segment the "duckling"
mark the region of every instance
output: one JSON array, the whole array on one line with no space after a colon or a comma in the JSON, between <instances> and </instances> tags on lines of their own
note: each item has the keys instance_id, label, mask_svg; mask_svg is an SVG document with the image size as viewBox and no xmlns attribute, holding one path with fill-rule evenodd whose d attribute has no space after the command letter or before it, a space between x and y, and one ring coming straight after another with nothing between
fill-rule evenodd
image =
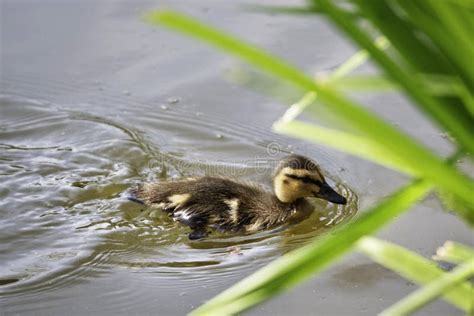
<instances>
[{"instance_id":1,"label":"duckling","mask_svg":"<svg viewBox=\"0 0 474 316\"><path fill-rule=\"evenodd\" d=\"M198 178L168 181L156 183L147 183L134 188L130 191L131 195L128 199L150 206L156 206L168 214L175 220L190 227L192 231L188 236L191 241L207 237L209 233L208 228L212 228L223 232L237 232L250 233L278 226L289 221L299 213L313 210L306 198L317 197L338 204L346 204L346 199L328 185L317 164L308 158L298 155L290 155L281 161L275 170L273 178L273 193L267 192L256 184L240 182L221 177L205 176Z\"/></svg>"}]
</instances>

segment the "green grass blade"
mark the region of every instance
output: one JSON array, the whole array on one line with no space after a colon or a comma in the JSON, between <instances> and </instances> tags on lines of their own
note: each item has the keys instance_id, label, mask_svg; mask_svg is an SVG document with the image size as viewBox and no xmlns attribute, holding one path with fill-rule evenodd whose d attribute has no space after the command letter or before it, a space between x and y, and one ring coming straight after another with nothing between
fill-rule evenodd
<instances>
[{"instance_id":1,"label":"green grass blade","mask_svg":"<svg viewBox=\"0 0 474 316\"><path fill-rule=\"evenodd\" d=\"M395 83L384 76L380 75L350 75L337 79L333 80L329 80L326 84L337 90L364 91L388 91L399 90L400 86Z\"/></svg>"},{"instance_id":2,"label":"green grass blade","mask_svg":"<svg viewBox=\"0 0 474 316\"><path fill-rule=\"evenodd\" d=\"M346 76L367 61L370 55L364 50L360 50L351 56L334 70L324 78L323 84L327 84L329 82L336 82ZM309 106L317 100L317 94L314 90L306 93L300 100L292 104L277 123L285 123L297 118L297 116L303 112L305 108ZM389 46L389 42L383 37L378 37L375 41L375 45L381 49L385 49Z\"/></svg>"},{"instance_id":3,"label":"green grass blade","mask_svg":"<svg viewBox=\"0 0 474 316\"><path fill-rule=\"evenodd\" d=\"M458 72L472 85L474 85L474 67L472 64L471 59L474 54L474 45L472 41L472 34L473 30L469 29L469 25L465 24L462 15L458 14L454 6L449 1L425 1L422 3L404 0L399 0L399 3L407 9L407 14L416 14L416 18L412 19L420 28L428 33L438 47L448 56L450 61L455 64ZM470 19L474 18L474 14L470 14Z\"/></svg>"},{"instance_id":4,"label":"green grass blade","mask_svg":"<svg viewBox=\"0 0 474 316\"><path fill-rule=\"evenodd\" d=\"M474 275L474 258L456 268L452 273L445 273L435 280L406 297L389 308L383 311L380 315L385 316L407 315L413 313L439 296L446 292L450 294L454 292L451 288L468 279ZM466 290L466 294L461 299L461 295L457 296L462 300L465 306L464 311L467 313L473 311L474 303L474 288L468 283L464 283L465 287L470 287Z\"/></svg>"},{"instance_id":5,"label":"green grass blade","mask_svg":"<svg viewBox=\"0 0 474 316\"><path fill-rule=\"evenodd\" d=\"M347 75L353 71L358 67L366 62L370 57L369 53L365 50L360 50L353 55L347 60L342 64L335 69L330 75L330 80L335 80L343 77ZM389 41L385 37L381 36L374 41L374 45L380 49L383 50L387 49L390 45Z\"/></svg>"},{"instance_id":6,"label":"green grass blade","mask_svg":"<svg viewBox=\"0 0 474 316\"><path fill-rule=\"evenodd\" d=\"M474 12L474 0L446 0L448 1L459 6L464 8L465 9L470 10Z\"/></svg>"},{"instance_id":7,"label":"green grass blade","mask_svg":"<svg viewBox=\"0 0 474 316\"><path fill-rule=\"evenodd\" d=\"M458 215L464 219L466 223L470 224L474 228L474 203L467 203L463 200L458 199L457 197L447 192L438 189L438 195L442 202L445 209L451 211L451 210L455 211Z\"/></svg>"},{"instance_id":8,"label":"green grass blade","mask_svg":"<svg viewBox=\"0 0 474 316\"><path fill-rule=\"evenodd\" d=\"M353 0L367 19L381 31L393 45L392 47L396 49L405 60L415 69L419 69L423 72L432 73L454 73L452 67L448 62L438 51L434 51L428 44L423 41L418 40L416 36L416 31L410 21L403 19L396 14L391 5L388 4L386 0L371 1L361 0ZM317 4L317 1L312 2Z\"/></svg>"},{"instance_id":9,"label":"green grass blade","mask_svg":"<svg viewBox=\"0 0 474 316\"><path fill-rule=\"evenodd\" d=\"M444 22L444 26L449 27L450 33L458 38L457 42L464 44L461 51L465 54L465 58L463 58L463 64L470 67L470 73L474 76L474 67L472 66L472 62L466 63L467 60L471 59L474 54L474 43L472 39L473 34L472 33L474 30L470 28L470 23L474 17L474 15L470 15L469 20L460 19L461 13L460 15L459 9L448 1L437 1L429 0L428 2L437 13L440 20ZM464 13L465 9L461 9Z\"/></svg>"},{"instance_id":10,"label":"green grass blade","mask_svg":"<svg viewBox=\"0 0 474 316\"><path fill-rule=\"evenodd\" d=\"M467 109L471 115L471 117L474 117L474 97L468 89L464 86L459 86L459 88L458 92L462 101L465 105Z\"/></svg>"},{"instance_id":11,"label":"green grass blade","mask_svg":"<svg viewBox=\"0 0 474 316\"><path fill-rule=\"evenodd\" d=\"M474 93L474 79L472 75L474 68L471 61L472 54L466 53L469 49L467 46L472 46L470 39L459 40L457 32L448 25L444 25L437 12L436 6L445 5L450 9L455 7L455 5L451 5L446 1L425 2L406 0L397 0L398 4L417 28L419 34L425 34L425 38L429 38L433 47L437 47L444 55L448 56L451 64L453 64L456 71L456 76L463 79L465 88L470 94ZM439 101L446 103L446 107L463 121L462 117L467 111L471 114L469 119L473 120L472 102L466 103L466 99L462 98L463 103L444 99ZM466 30L474 31L474 13L464 9L457 10L456 18L452 20L455 23L462 21ZM462 46L464 49L457 49Z\"/></svg>"},{"instance_id":12,"label":"green grass blade","mask_svg":"<svg viewBox=\"0 0 474 316\"><path fill-rule=\"evenodd\" d=\"M445 105L447 106L458 106L462 103L470 115L470 117L474 119L474 97L470 91L458 77L442 75L435 75L431 74L429 75L424 75L418 76L423 84L425 89L427 93L433 96L440 97L453 96L458 97L461 102L459 103L451 103Z\"/></svg>"},{"instance_id":13,"label":"green grass blade","mask_svg":"<svg viewBox=\"0 0 474 316\"><path fill-rule=\"evenodd\" d=\"M316 101L317 97L317 93L312 91L307 93L299 100L290 106L285 112L280 119L279 119L273 124L273 128L276 132L276 130L281 127L282 129L280 132L284 133L286 131L283 131L285 125L296 119L306 108Z\"/></svg>"},{"instance_id":14,"label":"green grass blade","mask_svg":"<svg viewBox=\"0 0 474 316\"><path fill-rule=\"evenodd\" d=\"M441 125L454 135L461 145L470 153L474 153L474 129L472 129L474 122L469 115L460 115L462 110L451 107L444 106L438 101L425 93L422 83L395 63L388 55L379 49L372 43L372 39L368 37L360 27L347 18L345 12L340 9L330 1L324 0L314 0L314 2L320 6L337 26L347 34L358 44L369 52L374 60L378 63L389 77L400 84L417 105L421 106L423 110L429 114ZM363 2L377 5L379 1L372 1L368 2Z\"/></svg>"},{"instance_id":15,"label":"green grass blade","mask_svg":"<svg viewBox=\"0 0 474 316\"><path fill-rule=\"evenodd\" d=\"M309 77L297 69L275 57L268 54L263 51L232 37L211 28L180 14L168 11L153 11L148 14L146 18L149 23L164 25L212 44L241 58L265 71L288 81L305 90L317 92L320 100L335 114L349 125L357 129L383 146L399 159L404 159L411 165L412 169L418 169L428 178L445 190L457 195L461 199L465 199L467 203L473 203L469 197L474 190L474 183L454 168L444 164L442 160L408 136L382 120L359 105L345 98L334 90L324 86L319 86ZM369 47L375 47L371 42ZM474 146L474 141L469 140Z\"/></svg>"},{"instance_id":16,"label":"green grass blade","mask_svg":"<svg viewBox=\"0 0 474 316\"><path fill-rule=\"evenodd\" d=\"M396 272L411 281L420 284L428 284L433 281L448 274L439 268L432 261L428 260L417 254L402 247L370 237L363 237L357 244L357 249L365 254L376 262ZM465 282L445 294L443 298L467 312L471 306L470 303L470 298L472 298L472 287L469 283ZM395 315L403 315L401 314L392 314Z\"/></svg>"},{"instance_id":17,"label":"green grass blade","mask_svg":"<svg viewBox=\"0 0 474 316\"><path fill-rule=\"evenodd\" d=\"M279 120L273 126L274 131L309 141L318 143L346 152L377 163L382 164L390 168L415 176L420 176L419 170L411 168L410 164L398 159L388 152L377 143L368 138L349 133L296 120L286 121Z\"/></svg>"},{"instance_id":18,"label":"green grass blade","mask_svg":"<svg viewBox=\"0 0 474 316\"><path fill-rule=\"evenodd\" d=\"M296 285L315 273L322 270L339 257L353 247L357 240L367 234L373 233L402 213L427 194L432 187L427 181L417 180L392 195L378 205L364 212L353 221L338 227L329 233L322 236L306 246L286 254L215 297L191 313L191 315L213 315L236 314L248 308Z\"/></svg>"},{"instance_id":19,"label":"green grass blade","mask_svg":"<svg viewBox=\"0 0 474 316\"><path fill-rule=\"evenodd\" d=\"M458 78L452 76L432 75L421 75L419 78L423 87L427 94L438 97L457 97L462 101L469 112L471 117L474 118L474 97ZM359 74L355 75L348 75L333 80L332 77L317 79L317 81L327 85L337 90L352 91L389 91L400 90L400 85L383 75L374 75Z\"/></svg>"}]
</instances>

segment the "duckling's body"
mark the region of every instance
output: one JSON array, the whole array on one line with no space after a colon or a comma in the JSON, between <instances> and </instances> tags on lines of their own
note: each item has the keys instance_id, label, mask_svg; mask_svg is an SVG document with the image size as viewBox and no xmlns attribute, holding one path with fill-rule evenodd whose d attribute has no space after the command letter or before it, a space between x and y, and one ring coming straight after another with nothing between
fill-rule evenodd
<instances>
[{"instance_id":1,"label":"duckling's body","mask_svg":"<svg viewBox=\"0 0 474 316\"><path fill-rule=\"evenodd\" d=\"M274 177L274 194L264 191L260 186L249 183L238 182L227 178L206 176L204 177L146 184L132 190L132 200L138 200L147 205L157 206L176 220L188 226L193 230L189 235L189 239L199 239L208 236L208 227L225 232L253 232L278 226L289 221L293 218L308 215L312 208L309 202L304 198L315 196L319 191L316 187L316 183L325 184L324 179L316 165L308 159L301 156L293 155L281 162ZM331 189L333 202L345 203L345 199Z\"/></svg>"}]
</instances>

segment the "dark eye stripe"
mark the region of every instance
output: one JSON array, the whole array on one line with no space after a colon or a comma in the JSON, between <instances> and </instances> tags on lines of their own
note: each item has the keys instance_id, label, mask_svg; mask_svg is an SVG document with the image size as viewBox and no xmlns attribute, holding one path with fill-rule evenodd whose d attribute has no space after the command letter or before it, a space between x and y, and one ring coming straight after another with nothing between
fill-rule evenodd
<instances>
[{"instance_id":1,"label":"dark eye stripe","mask_svg":"<svg viewBox=\"0 0 474 316\"><path fill-rule=\"evenodd\" d=\"M291 174L285 174L287 177L301 181L305 183L310 183L315 184L319 186L323 185L322 184L322 182L318 180L315 180L308 176L299 176Z\"/></svg>"}]
</instances>

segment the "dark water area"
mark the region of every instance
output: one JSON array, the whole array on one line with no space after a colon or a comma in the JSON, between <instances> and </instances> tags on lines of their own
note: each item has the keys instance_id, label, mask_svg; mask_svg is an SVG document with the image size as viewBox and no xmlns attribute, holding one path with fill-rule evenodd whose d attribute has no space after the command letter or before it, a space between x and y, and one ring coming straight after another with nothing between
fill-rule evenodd
<instances>
[{"instance_id":1,"label":"dark water area","mask_svg":"<svg viewBox=\"0 0 474 316\"><path fill-rule=\"evenodd\" d=\"M0 92L0 314L78 315L89 314L138 314L183 315L260 267L344 221L348 221L360 210L376 202L407 181L405 176L339 152L271 133L271 125L284 111L286 106L227 81L224 74L236 65L233 59L192 41L142 23L139 16L148 9L165 6L184 11L258 44L311 72L332 70L355 51L319 17L303 18L257 14L240 10L238 3L167 1L145 2L119 1L1 1ZM122 193L136 183L195 175L216 174L258 182L269 188L271 174L278 160L293 151L318 160L330 182L350 200L345 207L314 200L315 210L311 217L296 225L245 236L215 234L203 241L190 241L187 237L188 229L178 225L162 214L127 201ZM359 255L350 255L334 267L298 288L248 312L252 314L297 315L373 315L413 290L415 286ZM443 211L436 197L432 196L381 232L380 237L408 247L429 257L447 238L474 245L472 232L454 216ZM436 151L448 154L452 148L447 140L397 95L362 97L376 111L429 144ZM441 301L428 306L420 314L441 315L456 314L456 310Z\"/></svg>"}]
</instances>

